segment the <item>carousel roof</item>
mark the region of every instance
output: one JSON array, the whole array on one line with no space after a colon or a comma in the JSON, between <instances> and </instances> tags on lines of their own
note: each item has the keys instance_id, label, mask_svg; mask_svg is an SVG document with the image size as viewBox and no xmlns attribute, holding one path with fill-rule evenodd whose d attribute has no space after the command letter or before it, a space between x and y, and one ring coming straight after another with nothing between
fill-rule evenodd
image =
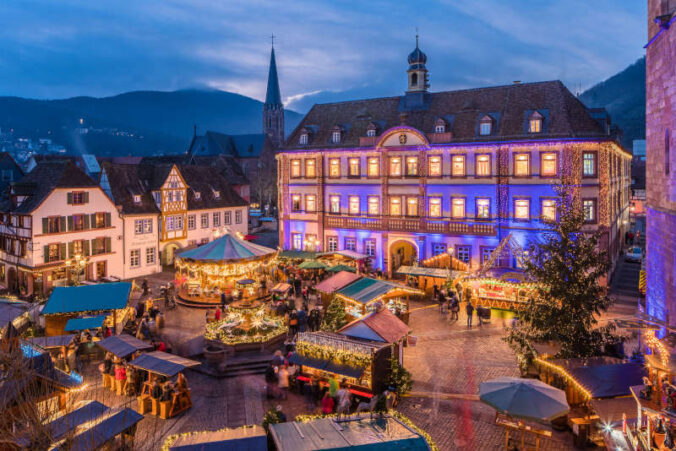
<instances>
[{"instance_id":1,"label":"carousel roof","mask_svg":"<svg viewBox=\"0 0 676 451\"><path fill-rule=\"evenodd\" d=\"M230 233L225 233L222 237L196 248L181 252L177 255L179 258L210 262L245 260L258 258L273 254L276 250L243 240Z\"/></svg>"}]
</instances>

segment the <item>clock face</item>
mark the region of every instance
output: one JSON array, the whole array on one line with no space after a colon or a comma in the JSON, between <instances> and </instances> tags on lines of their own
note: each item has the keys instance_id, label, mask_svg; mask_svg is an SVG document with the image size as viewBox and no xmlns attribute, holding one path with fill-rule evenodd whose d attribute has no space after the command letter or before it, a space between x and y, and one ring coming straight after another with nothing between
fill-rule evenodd
<instances>
[{"instance_id":1,"label":"clock face","mask_svg":"<svg viewBox=\"0 0 676 451\"><path fill-rule=\"evenodd\" d=\"M407 140L407 135L404 133L403 133L399 135L399 141L401 145L406 144Z\"/></svg>"}]
</instances>

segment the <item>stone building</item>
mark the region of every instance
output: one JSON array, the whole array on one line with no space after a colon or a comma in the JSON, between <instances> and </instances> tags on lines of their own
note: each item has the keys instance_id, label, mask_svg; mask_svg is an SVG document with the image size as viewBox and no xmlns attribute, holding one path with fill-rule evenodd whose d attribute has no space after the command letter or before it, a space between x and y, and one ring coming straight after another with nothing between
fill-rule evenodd
<instances>
[{"instance_id":1,"label":"stone building","mask_svg":"<svg viewBox=\"0 0 676 451\"><path fill-rule=\"evenodd\" d=\"M621 147L605 110L588 110L559 80L435 93L429 92L427 57L417 45L408 58L408 90L401 96L315 105L289 137L284 148L277 154L280 216L280 242L284 249L333 251L349 250L371 255L373 266L390 272L399 266L449 251L475 269L486 260L504 237L511 233L516 242L524 246L546 228L546 221L556 220L553 185L559 184L564 177L578 186L589 229L602 231L601 245L608 250L613 263L619 255L629 216L631 154ZM514 256L503 255L497 263L502 266L514 266Z\"/></svg>"},{"instance_id":2,"label":"stone building","mask_svg":"<svg viewBox=\"0 0 676 451\"><path fill-rule=\"evenodd\" d=\"M676 0L648 0L648 41L646 48L646 177L647 258L646 309L650 316L666 322L671 326L676 325L676 252L676 137L676 53Z\"/></svg>"}]
</instances>

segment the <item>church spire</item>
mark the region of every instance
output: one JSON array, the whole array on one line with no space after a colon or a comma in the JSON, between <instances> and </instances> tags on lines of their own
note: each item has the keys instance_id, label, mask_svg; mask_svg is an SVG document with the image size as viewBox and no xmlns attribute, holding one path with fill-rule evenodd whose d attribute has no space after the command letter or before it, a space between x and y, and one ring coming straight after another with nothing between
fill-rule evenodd
<instances>
[{"instance_id":1,"label":"church spire","mask_svg":"<svg viewBox=\"0 0 676 451\"><path fill-rule=\"evenodd\" d=\"M272 42L271 53L266 96L263 111L263 131L269 136L274 147L280 147L284 140L284 108L282 103L277 71L274 47L274 35L271 36Z\"/></svg>"}]
</instances>

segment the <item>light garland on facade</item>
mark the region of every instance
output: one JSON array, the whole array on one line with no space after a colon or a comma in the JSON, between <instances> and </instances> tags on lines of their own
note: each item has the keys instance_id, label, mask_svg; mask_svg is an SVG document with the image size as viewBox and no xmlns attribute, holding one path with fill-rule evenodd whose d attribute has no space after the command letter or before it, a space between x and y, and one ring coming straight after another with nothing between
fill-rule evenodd
<instances>
[{"instance_id":1,"label":"light garland on facade","mask_svg":"<svg viewBox=\"0 0 676 451\"><path fill-rule=\"evenodd\" d=\"M362 368L370 366L373 358L371 354L358 353L354 351L337 348L330 345L322 345L311 343L298 341L296 344L296 350L299 355L312 358L331 361L337 364L350 366L357 368Z\"/></svg>"},{"instance_id":2,"label":"light garland on facade","mask_svg":"<svg viewBox=\"0 0 676 451\"><path fill-rule=\"evenodd\" d=\"M665 345L656 337L654 332L647 331L644 335L646 341L646 345L651 348L659 355L660 361L664 367L668 366L669 362L669 353Z\"/></svg>"},{"instance_id":3,"label":"light garland on facade","mask_svg":"<svg viewBox=\"0 0 676 451\"><path fill-rule=\"evenodd\" d=\"M256 427L256 425L244 425L237 428L230 428L226 427L213 431L195 431L187 432L176 434L171 435L166 438L161 448L161 451L169 451L176 441L181 438L192 437L203 435L234 430L241 429L252 429Z\"/></svg>"},{"instance_id":4,"label":"light garland on facade","mask_svg":"<svg viewBox=\"0 0 676 451\"><path fill-rule=\"evenodd\" d=\"M582 393L586 401L592 399L592 395L590 391L579 382L566 371L563 367L542 359L538 357L535 357L534 361L539 364L547 368L552 370L564 378L566 382L571 384L579 391Z\"/></svg>"}]
</instances>

